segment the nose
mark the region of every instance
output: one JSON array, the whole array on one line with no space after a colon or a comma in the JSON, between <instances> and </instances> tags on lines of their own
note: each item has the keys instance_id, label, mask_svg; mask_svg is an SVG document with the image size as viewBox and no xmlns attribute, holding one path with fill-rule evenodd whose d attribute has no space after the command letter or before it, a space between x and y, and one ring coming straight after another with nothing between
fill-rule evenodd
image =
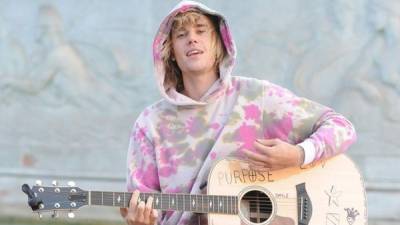
<instances>
[{"instance_id":1,"label":"nose","mask_svg":"<svg viewBox=\"0 0 400 225\"><path fill-rule=\"evenodd\" d=\"M189 32L188 35L188 42L189 46L191 44L197 43L197 36L195 32Z\"/></svg>"}]
</instances>

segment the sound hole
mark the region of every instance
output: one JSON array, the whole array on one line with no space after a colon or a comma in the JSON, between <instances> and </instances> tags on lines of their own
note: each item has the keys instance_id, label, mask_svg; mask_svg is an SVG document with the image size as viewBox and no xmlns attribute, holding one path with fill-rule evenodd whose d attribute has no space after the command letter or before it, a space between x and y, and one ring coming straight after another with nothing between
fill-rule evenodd
<instances>
[{"instance_id":1,"label":"sound hole","mask_svg":"<svg viewBox=\"0 0 400 225\"><path fill-rule=\"evenodd\" d=\"M249 221L253 223L262 223L268 220L271 216L273 210L273 206L270 197L265 193L261 191L257 190L253 190L244 194L240 201L240 210L242 215Z\"/></svg>"}]
</instances>

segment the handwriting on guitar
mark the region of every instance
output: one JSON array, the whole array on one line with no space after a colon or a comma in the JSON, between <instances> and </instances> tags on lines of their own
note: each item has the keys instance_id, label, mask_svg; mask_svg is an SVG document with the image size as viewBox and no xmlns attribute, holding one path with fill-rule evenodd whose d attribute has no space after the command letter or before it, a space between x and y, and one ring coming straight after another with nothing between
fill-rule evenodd
<instances>
[{"instance_id":1,"label":"handwriting on guitar","mask_svg":"<svg viewBox=\"0 0 400 225\"><path fill-rule=\"evenodd\" d=\"M219 172L218 174L218 178L219 184L227 184L246 183L262 182L266 181L269 182L273 182L272 175L270 172L257 171L255 170L242 169L240 170L234 170L223 172Z\"/></svg>"}]
</instances>

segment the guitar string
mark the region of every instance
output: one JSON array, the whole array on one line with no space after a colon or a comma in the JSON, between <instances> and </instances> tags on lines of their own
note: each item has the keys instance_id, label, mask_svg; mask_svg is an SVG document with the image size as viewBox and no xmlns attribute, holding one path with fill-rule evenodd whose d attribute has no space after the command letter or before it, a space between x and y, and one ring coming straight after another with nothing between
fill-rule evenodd
<instances>
[{"instance_id":1,"label":"guitar string","mask_svg":"<svg viewBox=\"0 0 400 225\"><path fill-rule=\"evenodd\" d=\"M116 200L115 196L109 196L107 195L102 198L98 198L91 196L92 202L97 199L99 201L102 199L104 200L102 201L111 201ZM283 200L275 200L278 204L279 202L281 206L282 205L286 203L296 203L292 201L292 199L297 200L297 198L287 198ZM162 202L168 202L168 200L166 200L167 196L159 196L162 197ZM235 198L234 196L236 202L240 202L241 200L237 199L237 195ZM250 198L252 199L259 200L260 200L260 198L254 197ZM194 199L184 199L185 202L187 202ZM248 196L247 198L243 199L242 197L242 200L251 200L250 199ZM69 190L68 192L60 192L62 193L66 193L70 194ZM341 201L342 203L345 202L352 202L350 201ZM227 200L230 201L228 199L224 199L225 203ZM77 196L80 194L75 194L73 195ZM232 198L232 196L228 196L228 198ZM213 200L215 199L210 199L213 197L209 197L211 198L208 200ZM184 196L184 194L179 194L182 196ZM203 200L203 203L206 202L206 201ZM206 196L210 196L211 195L204 195ZM185 196L189 196L191 195L187 195ZM225 197L227 196L222 196ZM70 200L69 202L71 202ZM300 204L299 202L298 204ZM196 199L195 200L196 202Z\"/></svg>"},{"instance_id":2,"label":"guitar string","mask_svg":"<svg viewBox=\"0 0 400 225\"><path fill-rule=\"evenodd\" d=\"M145 197L142 195L150 195L146 197L150 197L152 195L161 195L158 197L163 198L169 198L168 195L172 196L173 195L177 196L175 198L182 196L188 197L192 196L194 198L216 198L220 197L225 198L233 198L238 199L238 196L217 195L201 195L181 194L171 194L167 193L163 194L158 193L152 194L147 194L141 193L140 196ZM118 193L124 196L124 192L115 192L114 196L113 197L112 193L108 192L108 193L103 194L103 199L109 198L112 199L116 197ZM82 194L88 194L86 193L72 193L72 195L70 191L59 191L61 192L57 192L57 194L62 193L68 194L69 195L78 196ZM249 196L251 197L247 197L241 198L246 200L249 199L255 199L253 198L261 199L265 197L257 197ZM131 197L132 193L125 193L125 197ZM93 196L94 192L94 191L91 192L91 198L96 198ZM287 199L298 199L295 197L290 197L288 198L284 198ZM97 192L99 193L95 193L95 194L99 194L102 192ZM102 197L97 197L100 198Z\"/></svg>"},{"instance_id":3,"label":"guitar string","mask_svg":"<svg viewBox=\"0 0 400 225\"><path fill-rule=\"evenodd\" d=\"M260 204L259 202L260 207L258 208L262 209L271 209L276 208L269 204ZM232 204L233 207L228 206L228 207L223 207L221 211L226 211L227 209L232 209L234 210L238 208L236 204ZM203 211L199 209L205 209L207 208L209 210L208 204L201 204L201 206L193 207L200 210L198 211ZM280 204L277 206L282 207L295 207L295 204L285 205ZM70 201L65 201L61 202L55 202L61 204L66 204L68 205L72 202ZM218 211L222 208L218 208L212 208L210 209ZM121 204L117 205L114 204L114 206L125 206L125 204ZM252 206L250 204L250 208L255 206ZM172 209L172 207L167 207L170 209ZM179 208L179 205L178 207L175 208ZM92 204L95 205L97 204ZM257 209L257 206L254 207L256 207ZM53 209L56 210L58 209ZM189 208L191 208L190 206ZM70 207L69 209L71 209Z\"/></svg>"},{"instance_id":4,"label":"guitar string","mask_svg":"<svg viewBox=\"0 0 400 225\"><path fill-rule=\"evenodd\" d=\"M231 212L236 210L239 208L233 207L235 208L226 209L228 208L211 209L210 211L210 209L206 207L201 207L203 208L194 208L194 210L186 210L175 208L177 209L173 211L184 211L203 212L212 212L223 213L229 211ZM276 207L270 207L262 206L258 207L254 206L249 206L251 207L245 207L247 208L251 211L252 210L256 210L258 209L264 211L270 211ZM59 209L55 208L57 209L50 209L53 210L65 210L67 209L72 210L79 209L77 208L67 208ZM297 211L297 209L285 209L288 210L293 210ZM68 202L57 202L60 203L70 203ZM204 210L206 208L209 210ZM292 208L294 207L292 206L291 206ZM239 210L241 211L240 208ZM167 211L169 210L164 210ZM196 210L197 209L199 210Z\"/></svg>"},{"instance_id":5,"label":"guitar string","mask_svg":"<svg viewBox=\"0 0 400 225\"><path fill-rule=\"evenodd\" d=\"M205 200L204 199L199 201L196 199L184 199L183 201L179 200L176 201L181 202L193 202L191 201L200 202L207 203L207 205L210 201L214 203L213 199ZM271 203L271 201L266 201L262 199L242 199L235 202L245 201L258 202L262 202ZM294 203L298 202L296 201L297 199L293 200L295 201L290 200L284 201L286 200L275 200L275 202L284 204L287 203ZM103 198L103 201L111 202L116 199L114 198ZM229 203L229 200L227 199L223 200L221 200L223 204L234 204L233 202ZM93 198L92 196L92 201L97 200L97 201L101 201L102 198ZM170 202L171 200L163 198L162 201L163 202ZM153 201L154 203L154 200Z\"/></svg>"},{"instance_id":6,"label":"guitar string","mask_svg":"<svg viewBox=\"0 0 400 225\"><path fill-rule=\"evenodd\" d=\"M92 200L99 200L103 199L103 201L109 201L116 200L118 195L112 196L104 195L101 197L90 196ZM247 197L240 199L236 198L238 197L233 197L235 202L240 201L246 200L253 201L269 201L261 197L260 198L256 197ZM179 201L198 201L199 199L205 197L203 196L197 196L193 198L173 198L172 199ZM293 200L297 201L297 198L284 198L286 199L274 200L275 201L279 203L289 202L293 202ZM233 201L231 200L232 196L225 197L227 196L222 196L223 199L218 199L221 201L226 202ZM207 197L210 199L203 200L205 199L201 200L204 202L215 201L216 199L212 197ZM160 196L162 199L162 201L170 201L170 197L169 199L168 196ZM79 196L78 194L74 194L74 196ZM140 197L144 197L146 196L142 196ZM270 199L269 202L271 202Z\"/></svg>"},{"instance_id":7,"label":"guitar string","mask_svg":"<svg viewBox=\"0 0 400 225\"><path fill-rule=\"evenodd\" d=\"M228 202L232 202L232 200L237 202L239 201L246 200L255 201L253 200L262 201L266 201L271 202L271 200L266 200L270 198L250 196L250 197L247 196L240 199L236 196L217 196L213 197L212 195L203 195L205 196L197 195L185 195L187 196L182 195L182 198L179 198L178 196L171 198L168 196L161 196L159 197L164 201L169 201L172 199L174 199L178 201L198 201L199 199L203 199L199 201L207 202L210 201L222 201L229 204ZM93 196L93 192L91 195L91 199L93 200L97 199L98 200L104 199L102 200L116 200L118 196L120 199L120 195L103 195L102 197L97 196ZM290 203L292 199L297 200L297 198L287 198L283 199L278 199L280 200L275 199L274 201L279 202L284 202L289 199ZM75 194L75 193L71 195L77 197L81 196L81 194ZM63 192L68 194L69 195L65 197L71 197L70 192ZM149 196L139 196L144 198L147 197L151 197ZM126 196L126 195L123 197L132 197L130 196ZM154 198L156 196L152 196L154 200ZM86 197L88 196L84 196L82 197ZM184 198L187 197L189 198ZM214 199L217 198L219 199ZM126 198L125 201L127 200Z\"/></svg>"}]
</instances>

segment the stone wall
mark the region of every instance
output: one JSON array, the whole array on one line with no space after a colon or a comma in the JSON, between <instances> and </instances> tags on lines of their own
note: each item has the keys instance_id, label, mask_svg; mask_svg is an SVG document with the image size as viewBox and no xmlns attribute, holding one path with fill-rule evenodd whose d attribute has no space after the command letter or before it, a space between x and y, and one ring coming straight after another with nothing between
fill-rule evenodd
<instances>
[{"instance_id":1,"label":"stone wall","mask_svg":"<svg viewBox=\"0 0 400 225\"><path fill-rule=\"evenodd\" d=\"M21 183L33 183L38 177L49 184L54 179L66 181L73 178L84 189L111 189L116 191L124 189L125 158L131 126L139 112L147 105L158 99L159 95L154 82L151 51L151 43L159 23L177 1L155 1L126 0L112 1L67 0L49 1L0 0L0 215L30 215L25 203L25 197L20 191ZM386 224L400 222L400 156L400 65L400 1L392 0L291 0L271 1L259 0L248 3L239 0L229 1L209 1L203 3L224 13L227 18L238 48L238 57L234 74L266 79L286 87L298 94L332 107L352 120L358 130L358 142L348 153L358 164L366 182L370 221L377 224ZM118 210L100 209L85 209L78 213L83 217L118 218Z\"/></svg>"}]
</instances>

